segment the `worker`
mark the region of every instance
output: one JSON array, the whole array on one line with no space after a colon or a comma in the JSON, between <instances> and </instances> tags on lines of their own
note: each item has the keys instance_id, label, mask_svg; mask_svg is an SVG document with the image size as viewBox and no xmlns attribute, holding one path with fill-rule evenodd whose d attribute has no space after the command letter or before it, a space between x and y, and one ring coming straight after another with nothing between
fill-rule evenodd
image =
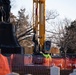
<instances>
[{"instance_id":1,"label":"worker","mask_svg":"<svg viewBox=\"0 0 76 75\"><path fill-rule=\"evenodd\" d=\"M47 66L51 66L52 60L51 55L48 53L39 52L43 55L44 59L43 58L44 62L43 65Z\"/></svg>"},{"instance_id":2,"label":"worker","mask_svg":"<svg viewBox=\"0 0 76 75\"><path fill-rule=\"evenodd\" d=\"M48 53L39 52L46 58L51 58L51 55Z\"/></svg>"},{"instance_id":3,"label":"worker","mask_svg":"<svg viewBox=\"0 0 76 75\"><path fill-rule=\"evenodd\" d=\"M5 19L5 15L3 18L5 22L10 22L10 8L11 8L10 4L10 0L2 0L3 6L3 8L5 12L6 17Z\"/></svg>"}]
</instances>

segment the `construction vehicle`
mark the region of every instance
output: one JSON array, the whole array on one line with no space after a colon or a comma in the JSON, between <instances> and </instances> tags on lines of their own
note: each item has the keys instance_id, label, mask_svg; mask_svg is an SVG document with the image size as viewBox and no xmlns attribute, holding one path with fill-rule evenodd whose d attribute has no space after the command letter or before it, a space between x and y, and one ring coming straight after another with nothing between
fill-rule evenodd
<instances>
[{"instance_id":1,"label":"construction vehicle","mask_svg":"<svg viewBox=\"0 0 76 75\"><path fill-rule=\"evenodd\" d=\"M37 53L37 51L40 52L40 51L45 52L46 47L45 46L47 46L49 51L50 50L51 42L50 41L46 41L46 38L45 38L45 25L47 25L45 24L45 17L46 17L46 13L45 13L45 6L47 6L45 4L46 3L46 0L33 0L33 31L34 31L34 37L33 37L33 41L35 43L35 46L37 45L37 42L38 42L38 50L36 49L37 47L35 47L35 49L34 49L34 53ZM48 46L47 45L48 45Z\"/></svg>"},{"instance_id":2,"label":"construction vehicle","mask_svg":"<svg viewBox=\"0 0 76 75\"><path fill-rule=\"evenodd\" d=\"M46 36L45 31L45 26L46 28L45 24L46 26L45 21L45 16L46 16L45 12L46 4L45 5L46 1L47 0L33 0L33 24L34 38L33 42L35 43L34 53L38 53L38 55L40 51L41 51L46 54L46 49L47 51L50 50L51 44L51 42L50 41L46 41L46 37L45 34ZM75 55L74 58L71 57L71 59L69 57L68 60L66 56L65 58L65 55L61 56L60 54L60 56L55 54L56 55L52 57L52 61L50 62L50 66L56 65L57 66L61 68L62 69L71 69L75 68L75 62L74 61L76 61L75 58ZM33 62L38 64L39 63L40 65L41 61L40 63L38 62L40 57L40 55L37 62L37 57L39 56L35 55L35 57L33 61ZM37 50L36 48L37 44L38 45L37 49L38 48ZM46 58L45 61L47 61L48 62ZM36 58L36 62L35 60ZM73 59L74 59L73 61L72 58ZM70 59L71 61L69 61Z\"/></svg>"}]
</instances>

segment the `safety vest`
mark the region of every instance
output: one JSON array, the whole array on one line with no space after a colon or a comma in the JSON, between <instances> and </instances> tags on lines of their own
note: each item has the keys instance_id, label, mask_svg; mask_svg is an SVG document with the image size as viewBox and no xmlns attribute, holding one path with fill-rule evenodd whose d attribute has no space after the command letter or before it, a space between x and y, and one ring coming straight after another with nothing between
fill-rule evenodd
<instances>
[{"instance_id":1,"label":"safety vest","mask_svg":"<svg viewBox=\"0 0 76 75\"><path fill-rule=\"evenodd\" d=\"M45 58L51 58L51 55L50 54L46 54L42 53Z\"/></svg>"}]
</instances>

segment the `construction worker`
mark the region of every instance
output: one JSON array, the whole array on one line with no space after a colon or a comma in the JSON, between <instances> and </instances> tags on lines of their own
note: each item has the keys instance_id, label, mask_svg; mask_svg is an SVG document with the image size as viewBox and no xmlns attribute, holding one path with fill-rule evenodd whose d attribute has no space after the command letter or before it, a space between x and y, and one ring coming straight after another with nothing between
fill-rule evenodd
<instances>
[{"instance_id":1,"label":"construction worker","mask_svg":"<svg viewBox=\"0 0 76 75\"><path fill-rule=\"evenodd\" d=\"M39 52L46 58L51 58L51 55L48 53Z\"/></svg>"},{"instance_id":2,"label":"construction worker","mask_svg":"<svg viewBox=\"0 0 76 75\"><path fill-rule=\"evenodd\" d=\"M50 54L48 53L39 52L44 56L44 60L43 58L44 62L43 65L47 66L51 66L52 59Z\"/></svg>"}]
</instances>

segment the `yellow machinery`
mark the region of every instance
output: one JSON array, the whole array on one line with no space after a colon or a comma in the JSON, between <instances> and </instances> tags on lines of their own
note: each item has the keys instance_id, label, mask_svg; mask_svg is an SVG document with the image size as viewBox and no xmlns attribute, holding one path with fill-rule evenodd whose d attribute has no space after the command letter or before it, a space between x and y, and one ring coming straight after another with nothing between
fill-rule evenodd
<instances>
[{"instance_id":1,"label":"yellow machinery","mask_svg":"<svg viewBox=\"0 0 76 75\"><path fill-rule=\"evenodd\" d=\"M43 49L45 41L45 0L33 0L33 28L36 33L36 35L39 37L36 37L37 40L39 44L41 49Z\"/></svg>"}]
</instances>

